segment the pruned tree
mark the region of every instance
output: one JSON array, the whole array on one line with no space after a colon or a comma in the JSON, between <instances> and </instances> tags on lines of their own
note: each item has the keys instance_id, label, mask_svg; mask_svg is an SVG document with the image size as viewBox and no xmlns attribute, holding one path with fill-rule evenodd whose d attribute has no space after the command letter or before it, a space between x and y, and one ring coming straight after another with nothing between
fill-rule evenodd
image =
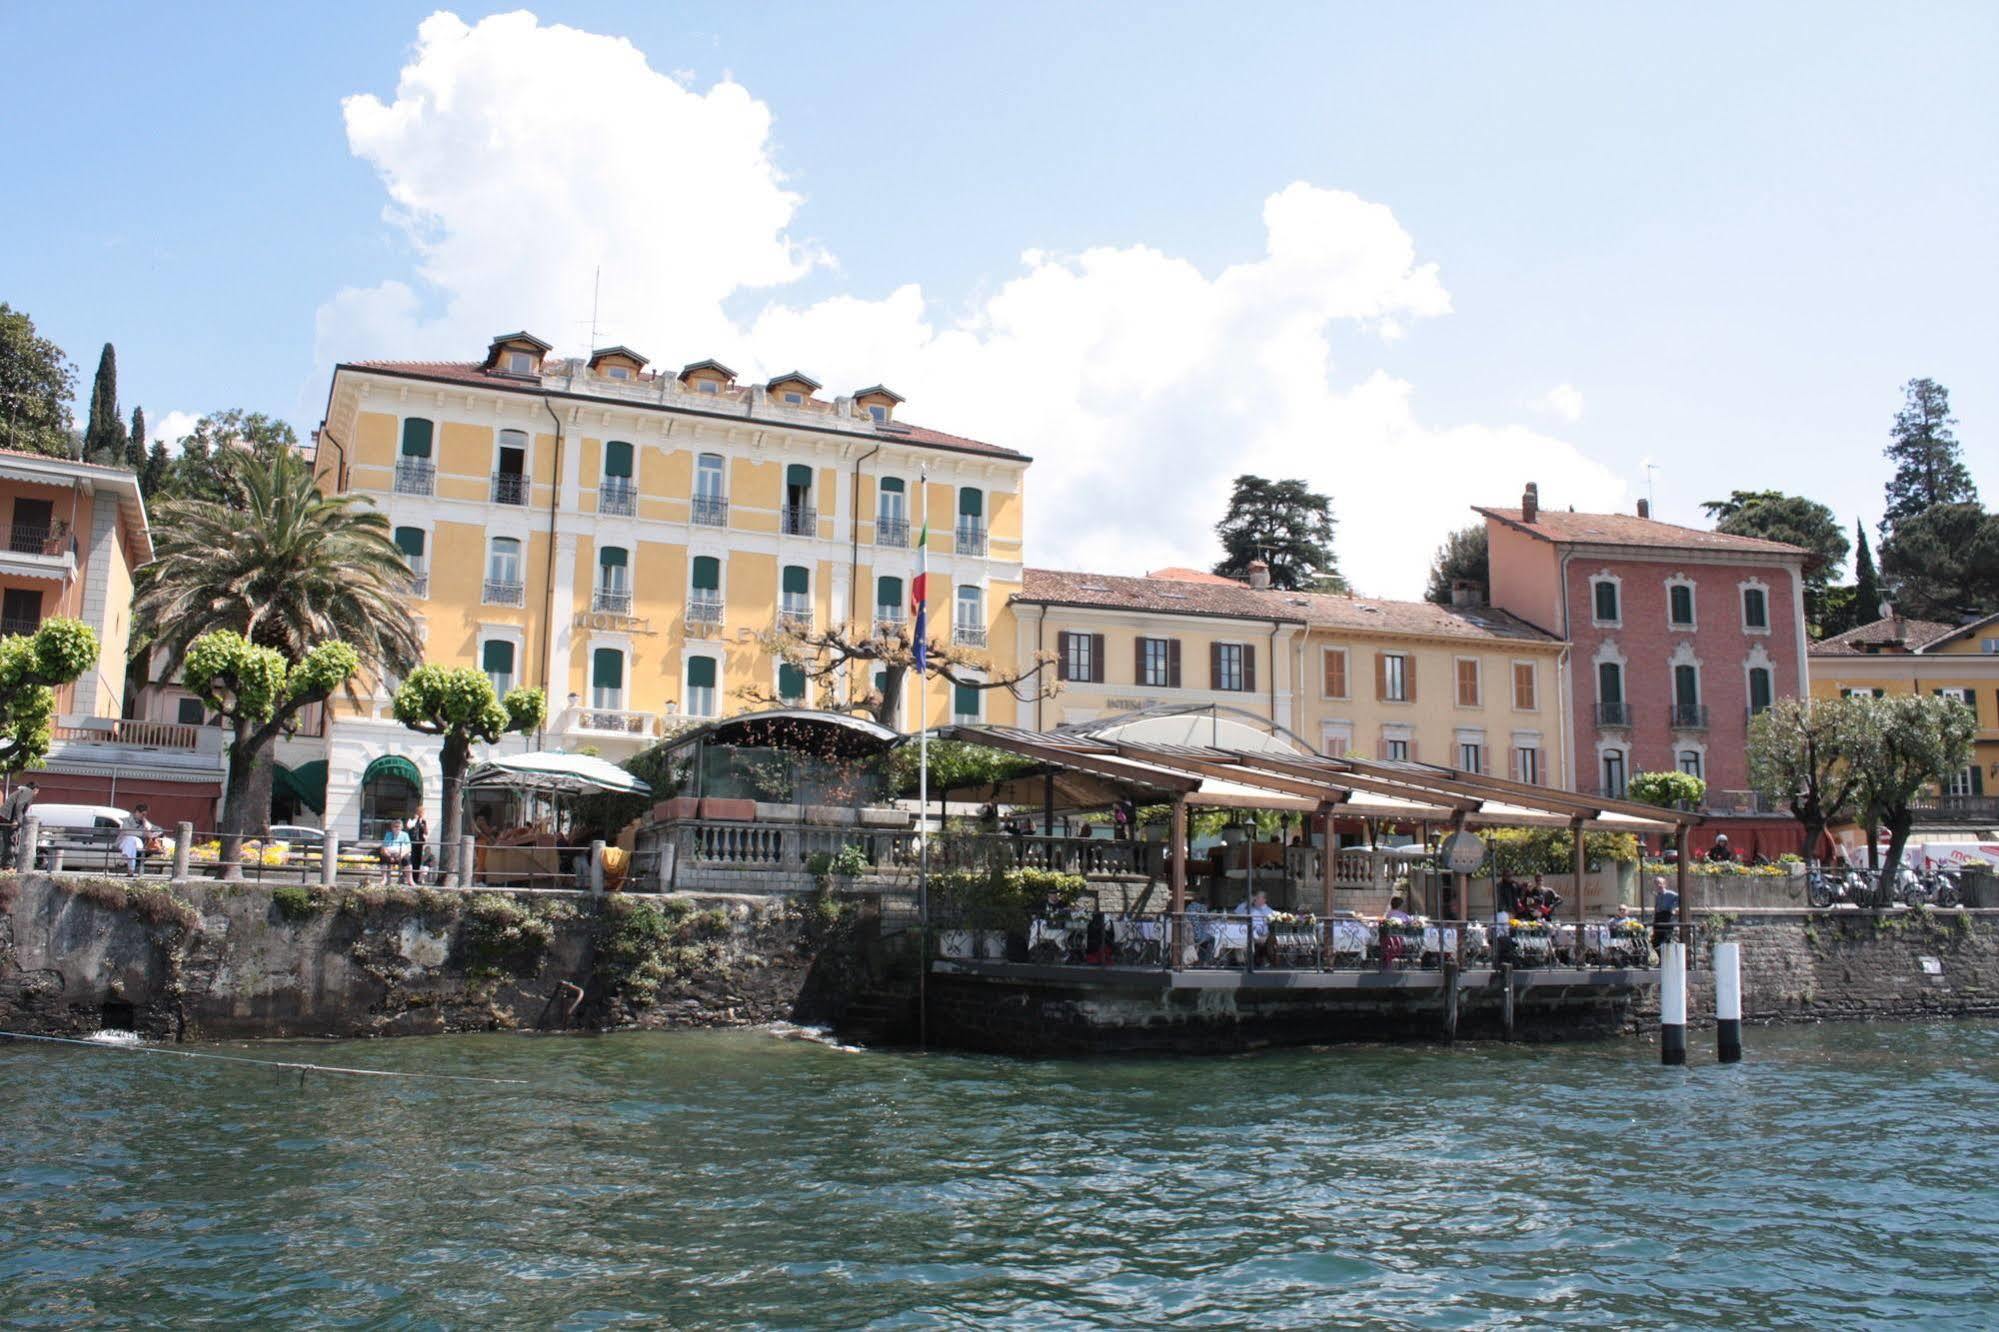
<instances>
[{"instance_id":1,"label":"pruned tree","mask_svg":"<svg viewBox=\"0 0 1999 1332\"><path fill-rule=\"evenodd\" d=\"M272 648L259 646L232 630L219 630L198 636L187 648L182 682L234 733L227 749L227 788L222 816L221 860L228 877L240 877L239 851L244 834L264 826L268 813L268 788L253 781L253 775L279 737L294 733L301 713L313 704L325 702L355 674L361 662L353 647L338 641L321 642L295 660ZM263 791L264 807L259 809L255 792Z\"/></svg>"},{"instance_id":2,"label":"pruned tree","mask_svg":"<svg viewBox=\"0 0 1999 1332\"><path fill-rule=\"evenodd\" d=\"M781 625L758 636L759 649L800 672L807 692L821 709L862 714L894 730L909 678L916 669L916 640L912 624L879 622L871 626L848 625L816 630ZM944 680L955 686L986 692L1003 689L1019 701L1031 701L1054 692L1041 682L1054 654L1041 653L1027 670L1002 670L986 650L932 635L925 644L925 677ZM774 689L755 684L735 691L741 699L763 707L799 703L799 697L783 697Z\"/></svg>"},{"instance_id":3,"label":"pruned tree","mask_svg":"<svg viewBox=\"0 0 1999 1332\"><path fill-rule=\"evenodd\" d=\"M1886 504L1879 528L1884 542L1907 520L1941 505L1977 504L1978 491L1962 459L1960 445L1951 428L1957 422L1950 414L1948 390L1933 380L1919 377L1904 384L1905 404L1896 414L1886 455L1897 468L1886 489Z\"/></svg>"},{"instance_id":4,"label":"pruned tree","mask_svg":"<svg viewBox=\"0 0 1999 1332\"><path fill-rule=\"evenodd\" d=\"M1251 562L1261 559L1269 566L1272 588L1284 590L1345 591L1348 585L1337 570L1333 544L1336 523L1329 496L1312 491L1302 479L1271 480L1247 474L1236 477L1225 515L1215 527L1225 553L1213 571L1230 578L1247 579Z\"/></svg>"},{"instance_id":5,"label":"pruned tree","mask_svg":"<svg viewBox=\"0 0 1999 1332\"><path fill-rule=\"evenodd\" d=\"M100 648L94 630L79 620L64 618L45 620L33 634L0 637L0 773L12 773L38 764L48 754L55 714L55 688L77 680L97 663Z\"/></svg>"},{"instance_id":6,"label":"pruned tree","mask_svg":"<svg viewBox=\"0 0 1999 1332\"><path fill-rule=\"evenodd\" d=\"M415 668L396 690L392 702L394 719L411 730L441 738L440 765L442 778L441 867L447 876L454 870L464 823L463 802L464 780L474 742L492 743L509 733L526 733L540 729L546 718L546 696L540 688L516 687L500 699L484 671L427 664Z\"/></svg>"},{"instance_id":7,"label":"pruned tree","mask_svg":"<svg viewBox=\"0 0 1999 1332\"><path fill-rule=\"evenodd\" d=\"M75 389L75 371L62 351L53 341L39 335L30 316L0 301L0 422L4 422L4 434L0 434L0 447L64 458L71 455L69 412Z\"/></svg>"},{"instance_id":8,"label":"pruned tree","mask_svg":"<svg viewBox=\"0 0 1999 1332\"><path fill-rule=\"evenodd\" d=\"M1856 796L1870 823L1887 829L1890 839L1883 871L1883 883L1893 883L1913 825L1915 800L1963 770L1971 760L1976 729L1975 713L1957 699L1924 694L1899 694L1859 701L1861 721L1852 733L1850 763L1857 777Z\"/></svg>"},{"instance_id":9,"label":"pruned tree","mask_svg":"<svg viewBox=\"0 0 1999 1332\"><path fill-rule=\"evenodd\" d=\"M1707 786L1703 779L1692 774L1675 770L1639 772L1628 782L1628 794L1634 800L1663 808L1696 808L1704 798Z\"/></svg>"},{"instance_id":10,"label":"pruned tree","mask_svg":"<svg viewBox=\"0 0 1999 1332\"><path fill-rule=\"evenodd\" d=\"M1448 535L1433 558L1424 599L1439 605L1452 605L1454 584L1463 581L1477 584L1483 597L1489 599L1490 579L1487 530L1483 522L1459 529Z\"/></svg>"},{"instance_id":11,"label":"pruned tree","mask_svg":"<svg viewBox=\"0 0 1999 1332\"><path fill-rule=\"evenodd\" d=\"M1749 727L1748 754L1751 785L1765 798L1785 805L1804 828L1806 857L1815 858L1829 825L1853 818L1859 809L1860 775L1850 760L1860 745L1866 700L1785 697L1777 700L1753 719Z\"/></svg>"}]
</instances>

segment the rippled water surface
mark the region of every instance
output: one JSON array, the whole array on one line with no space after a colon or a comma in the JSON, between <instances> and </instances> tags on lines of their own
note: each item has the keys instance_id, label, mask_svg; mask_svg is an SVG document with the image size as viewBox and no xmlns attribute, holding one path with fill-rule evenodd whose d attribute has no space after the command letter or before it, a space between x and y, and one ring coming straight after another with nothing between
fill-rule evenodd
<instances>
[{"instance_id":1,"label":"rippled water surface","mask_svg":"<svg viewBox=\"0 0 1999 1332\"><path fill-rule=\"evenodd\" d=\"M1999 1317L1999 1026L1879 1026L1751 1032L1751 1063L1661 1071L1648 1045L1338 1049L1220 1059L1026 1063L973 1057L849 1052L753 1032L554 1038L496 1035L365 1043L220 1047L236 1055L531 1079L525 1088L307 1076L114 1050L0 1044L0 1318L14 1325L616 1326L1492 1326L1587 1325L1991 1327Z\"/></svg>"}]
</instances>

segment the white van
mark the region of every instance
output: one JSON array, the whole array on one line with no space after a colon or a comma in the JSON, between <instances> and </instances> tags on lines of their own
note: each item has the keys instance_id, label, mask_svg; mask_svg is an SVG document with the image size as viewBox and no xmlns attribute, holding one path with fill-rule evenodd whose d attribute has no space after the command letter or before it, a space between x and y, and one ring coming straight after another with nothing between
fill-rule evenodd
<instances>
[{"instance_id":1,"label":"white van","mask_svg":"<svg viewBox=\"0 0 1999 1332\"><path fill-rule=\"evenodd\" d=\"M114 849L118 831L128 816L128 811L113 806L38 802L29 807L26 816L38 820L40 827L37 862L40 867L49 866L51 850L62 848L66 869L124 869L124 860Z\"/></svg>"}]
</instances>

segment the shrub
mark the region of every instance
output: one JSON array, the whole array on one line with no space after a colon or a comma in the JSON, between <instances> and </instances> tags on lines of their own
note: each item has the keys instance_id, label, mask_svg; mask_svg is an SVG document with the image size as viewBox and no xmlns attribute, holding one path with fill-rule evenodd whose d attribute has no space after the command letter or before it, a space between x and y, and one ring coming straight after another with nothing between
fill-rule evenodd
<instances>
[{"instance_id":1,"label":"shrub","mask_svg":"<svg viewBox=\"0 0 1999 1332\"><path fill-rule=\"evenodd\" d=\"M493 977L508 971L530 975L540 971L546 952L554 940L553 913L540 910L516 899L491 892L474 895L467 904L461 941L469 977Z\"/></svg>"},{"instance_id":2,"label":"shrub","mask_svg":"<svg viewBox=\"0 0 1999 1332\"><path fill-rule=\"evenodd\" d=\"M272 889L273 902L281 917L289 922L297 923L308 919L317 914L323 904L320 898L305 886L285 885Z\"/></svg>"},{"instance_id":3,"label":"shrub","mask_svg":"<svg viewBox=\"0 0 1999 1332\"><path fill-rule=\"evenodd\" d=\"M1534 874L1565 874L1573 872L1573 838L1566 829L1500 828L1479 834L1487 843L1493 874L1503 876L1530 876ZM1585 832L1584 839L1585 864L1593 870L1607 863L1636 863L1640 855L1636 837L1629 833Z\"/></svg>"},{"instance_id":4,"label":"shrub","mask_svg":"<svg viewBox=\"0 0 1999 1332\"><path fill-rule=\"evenodd\" d=\"M929 886L934 899L963 917L966 928L1010 932L1022 930L1053 890L1067 906L1076 903L1088 887L1084 876L1046 869L993 867L988 869L953 869L930 874Z\"/></svg>"}]
</instances>

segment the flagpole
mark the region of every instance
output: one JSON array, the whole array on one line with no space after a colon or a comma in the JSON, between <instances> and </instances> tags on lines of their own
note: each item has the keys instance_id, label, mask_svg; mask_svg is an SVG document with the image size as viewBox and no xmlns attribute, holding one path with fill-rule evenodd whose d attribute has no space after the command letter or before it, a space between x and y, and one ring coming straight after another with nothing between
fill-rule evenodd
<instances>
[{"instance_id":1,"label":"flagpole","mask_svg":"<svg viewBox=\"0 0 1999 1332\"><path fill-rule=\"evenodd\" d=\"M919 833L919 1047L927 1047L928 914L927 882L930 842L924 822L927 817L928 776L927 755L927 605L928 595L927 572L928 500L927 467L919 467L919 490L922 506L922 524L918 550L918 605L915 617L917 641L915 649L917 705L919 716L919 805L917 825Z\"/></svg>"}]
</instances>

